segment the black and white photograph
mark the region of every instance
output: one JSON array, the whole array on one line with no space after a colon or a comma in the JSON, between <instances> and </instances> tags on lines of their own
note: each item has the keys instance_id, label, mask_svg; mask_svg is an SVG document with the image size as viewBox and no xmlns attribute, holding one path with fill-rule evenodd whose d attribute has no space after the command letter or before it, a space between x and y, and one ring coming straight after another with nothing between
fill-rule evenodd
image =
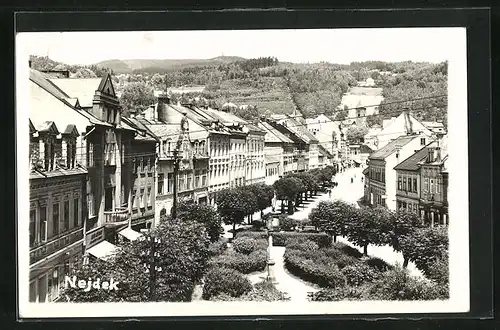
<instances>
[{"instance_id":1,"label":"black and white photograph","mask_svg":"<svg viewBox=\"0 0 500 330\"><path fill-rule=\"evenodd\" d=\"M466 29L462 28L366 28L227 30L24 32L16 35L16 112L17 140L19 307L21 317L105 317L408 313L452 313L469 311L469 253Z\"/></svg>"}]
</instances>

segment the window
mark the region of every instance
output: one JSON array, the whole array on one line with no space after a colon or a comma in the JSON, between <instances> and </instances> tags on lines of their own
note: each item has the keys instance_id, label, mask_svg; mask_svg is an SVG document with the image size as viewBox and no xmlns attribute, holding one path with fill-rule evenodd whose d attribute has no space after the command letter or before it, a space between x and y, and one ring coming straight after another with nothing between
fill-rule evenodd
<instances>
[{"instance_id":1,"label":"window","mask_svg":"<svg viewBox=\"0 0 500 330\"><path fill-rule=\"evenodd\" d=\"M45 275L41 276L43 277L38 278L38 283L37 287L38 291L38 302L45 302L47 295L47 276Z\"/></svg>"},{"instance_id":2,"label":"window","mask_svg":"<svg viewBox=\"0 0 500 330\"><path fill-rule=\"evenodd\" d=\"M69 209L69 201L67 200L68 201L64 201L63 226L62 231L65 231L69 230L69 216L70 218Z\"/></svg>"},{"instance_id":3,"label":"window","mask_svg":"<svg viewBox=\"0 0 500 330\"><path fill-rule=\"evenodd\" d=\"M59 234L59 223L60 219L59 212L59 203L54 203L53 206L52 211L53 217L52 232L52 236L55 236Z\"/></svg>"},{"instance_id":4,"label":"window","mask_svg":"<svg viewBox=\"0 0 500 330\"><path fill-rule=\"evenodd\" d=\"M34 245L36 236L36 210L32 209L34 210L30 210L29 229L29 237L30 247Z\"/></svg>"},{"instance_id":5,"label":"window","mask_svg":"<svg viewBox=\"0 0 500 330\"><path fill-rule=\"evenodd\" d=\"M410 191L411 193L412 189L412 182L411 178L408 178L408 191Z\"/></svg>"},{"instance_id":6,"label":"window","mask_svg":"<svg viewBox=\"0 0 500 330\"><path fill-rule=\"evenodd\" d=\"M125 147L126 148L124 143L122 143L121 154L121 162L124 163L125 163L125 149L126 151Z\"/></svg>"},{"instance_id":7,"label":"window","mask_svg":"<svg viewBox=\"0 0 500 330\"><path fill-rule=\"evenodd\" d=\"M92 193L89 193L88 197L87 195L87 203L88 207L89 217L93 217L95 215L94 212L94 198Z\"/></svg>"},{"instance_id":8,"label":"window","mask_svg":"<svg viewBox=\"0 0 500 330\"><path fill-rule=\"evenodd\" d=\"M140 201L139 200L140 205L139 205L142 209L144 206L144 199L145 197L144 192L144 188L142 188L140 189L140 193L139 197Z\"/></svg>"},{"instance_id":9,"label":"window","mask_svg":"<svg viewBox=\"0 0 500 330\"><path fill-rule=\"evenodd\" d=\"M70 141L67 141L67 152L66 157L67 165L66 163L67 168L72 168L72 159L73 151L72 153L73 146Z\"/></svg>"},{"instance_id":10,"label":"window","mask_svg":"<svg viewBox=\"0 0 500 330\"><path fill-rule=\"evenodd\" d=\"M382 173L382 182L385 182L385 172L383 169L381 175Z\"/></svg>"},{"instance_id":11,"label":"window","mask_svg":"<svg viewBox=\"0 0 500 330\"><path fill-rule=\"evenodd\" d=\"M398 177L398 190L402 190L402 178L400 177Z\"/></svg>"},{"instance_id":12,"label":"window","mask_svg":"<svg viewBox=\"0 0 500 330\"><path fill-rule=\"evenodd\" d=\"M413 192L417 192L417 179L415 178L413 178Z\"/></svg>"},{"instance_id":13,"label":"window","mask_svg":"<svg viewBox=\"0 0 500 330\"><path fill-rule=\"evenodd\" d=\"M201 172L200 170L196 170L195 173L195 188L199 188L200 187L201 179Z\"/></svg>"},{"instance_id":14,"label":"window","mask_svg":"<svg viewBox=\"0 0 500 330\"><path fill-rule=\"evenodd\" d=\"M44 206L40 208L40 239L43 243L44 242L47 240L47 208L48 207Z\"/></svg>"},{"instance_id":15,"label":"window","mask_svg":"<svg viewBox=\"0 0 500 330\"><path fill-rule=\"evenodd\" d=\"M178 191L184 191L185 189L185 182L184 173L183 173L179 175L178 180Z\"/></svg>"},{"instance_id":16,"label":"window","mask_svg":"<svg viewBox=\"0 0 500 330\"><path fill-rule=\"evenodd\" d=\"M80 225L79 206L79 199L77 198L73 200L73 217L74 225L75 227L79 227Z\"/></svg>"},{"instance_id":17,"label":"window","mask_svg":"<svg viewBox=\"0 0 500 330\"><path fill-rule=\"evenodd\" d=\"M48 301L50 302L55 300L59 295L59 271L58 267L55 267L52 271L48 273Z\"/></svg>"},{"instance_id":18,"label":"window","mask_svg":"<svg viewBox=\"0 0 500 330\"><path fill-rule=\"evenodd\" d=\"M188 173L187 180L186 189L189 190L193 189L192 188L192 176L189 174Z\"/></svg>"},{"instance_id":19,"label":"window","mask_svg":"<svg viewBox=\"0 0 500 330\"><path fill-rule=\"evenodd\" d=\"M164 174L163 173L159 173L161 174L158 174L158 193L159 195L163 195L164 178Z\"/></svg>"},{"instance_id":20,"label":"window","mask_svg":"<svg viewBox=\"0 0 500 330\"><path fill-rule=\"evenodd\" d=\"M93 158L94 150L94 146L92 143L88 143L87 146L87 151L88 155L87 160L87 166L89 167L93 167L94 165L94 156Z\"/></svg>"},{"instance_id":21,"label":"window","mask_svg":"<svg viewBox=\"0 0 500 330\"><path fill-rule=\"evenodd\" d=\"M425 145L426 141L426 139L425 138L421 138L420 141L420 143L423 147Z\"/></svg>"},{"instance_id":22,"label":"window","mask_svg":"<svg viewBox=\"0 0 500 330\"><path fill-rule=\"evenodd\" d=\"M402 190L403 189L405 192L407 189L406 178L403 178L402 184L403 184Z\"/></svg>"},{"instance_id":23,"label":"window","mask_svg":"<svg viewBox=\"0 0 500 330\"><path fill-rule=\"evenodd\" d=\"M202 187L203 187L207 185L207 171L205 170L203 170L202 175Z\"/></svg>"},{"instance_id":24,"label":"window","mask_svg":"<svg viewBox=\"0 0 500 330\"><path fill-rule=\"evenodd\" d=\"M132 201L131 199L132 205L132 209L137 209L136 201L136 197L137 191L135 188L132 193Z\"/></svg>"},{"instance_id":25,"label":"window","mask_svg":"<svg viewBox=\"0 0 500 330\"><path fill-rule=\"evenodd\" d=\"M147 206L151 206L151 187L148 187L147 190Z\"/></svg>"},{"instance_id":26,"label":"window","mask_svg":"<svg viewBox=\"0 0 500 330\"><path fill-rule=\"evenodd\" d=\"M429 191L430 193L434 193L435 192L434 189L434 180L432 179L430 179L430 187Z\"/></svg>"},{"instance_id":27,"label":"window","mask_svg":"<svg viewBox=\"0 0 500 330\"><path fill-rule=\"evenodd\" d=\"M173 173L168 173L167 178L168 188L168 192L171 193L173 192L173 183L174 185L173 177Z\"/></svg>"},{"instance_id":28,"label":"window","mask_svg":"<svg viewBox=\"0 0 500 330\"><path fill-rule=\"evenodd\" d=\"M429 187L429 180L426 176L424 179L424 191L428 191Z\"/></svg>"},{"instance_id":29,"label":"window","mask_svg":"<svg viewBox=\"0 0 500 330\"><path fill-rule=\"evenodd\" d=\"M441 179L439 176L437 179L436 189L436 193L440 193L440 186L442 183Z\"/></svg>"}]
</instances>

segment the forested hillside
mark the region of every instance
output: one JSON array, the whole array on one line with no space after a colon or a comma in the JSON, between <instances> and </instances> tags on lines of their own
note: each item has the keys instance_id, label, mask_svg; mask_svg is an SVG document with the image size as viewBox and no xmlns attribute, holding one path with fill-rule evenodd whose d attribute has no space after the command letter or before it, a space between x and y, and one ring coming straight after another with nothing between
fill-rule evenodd
<instances>
[{"instance_id":1,"label":"forested hillside","mask_svg":"<svg viewBox=\"0 0 500 330\"><path fill-rule=\"evenodd\" d=\"M309 118L320 113L337 116L343 93L347 92L359 82L373 77L376 87L383 88L384 100L380 107L381 117L387 118L398 115L405 105L410 107L415 115L422 120L442 120L446 123L447 101L447 63L438 64L407 62L389 63L377 61L354 62L349 65L326 63L301 64L280 62L274 57L247 59L227 57L207 60L168 60L169 66L166 70L164 61L160 69L157 62L141 62L142 67L136 68L140 64L135 63L131 73L115 74L113 78L118 92L122 95L123 104L127 112L144 108L148 102L154 100L152 96L154 90L163 90L167 87L196 86L205 86L203 92L173 96L174 100L189 101L193 103L207 103L212 106L220 107L227 103L233 103L238 106L246 105L251 107L231 110L245 117L253 118L263 115L298 112ZM70 66L41 57L32 57L33 67L44 70L51 69L69 69L74 77L100 76L108 70L100 65L113 62L103 62L98 66ZM130 65L126 61L118 61Z\"/></svg>"}]
</instances>

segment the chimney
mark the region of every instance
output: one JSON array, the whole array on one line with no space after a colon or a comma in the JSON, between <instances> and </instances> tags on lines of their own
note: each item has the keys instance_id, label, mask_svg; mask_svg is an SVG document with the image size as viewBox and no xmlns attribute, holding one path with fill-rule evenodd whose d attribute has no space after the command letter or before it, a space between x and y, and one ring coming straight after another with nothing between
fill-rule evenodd
<instances>
[{"instance_id":1,"label":"chimney","mask_svg":"<svg viewBox=\"0 0 500 330\"><path fill-rule=\"evenodd\" d=\"M157 107L155 112L154 106L152 106L155 119L158 121L162 122L164 121L165 113L164 115L165 110L165 106L166 104L170 104L170 99L167 93L161 93L158 97Z\"/></svg>"}]
</instances>

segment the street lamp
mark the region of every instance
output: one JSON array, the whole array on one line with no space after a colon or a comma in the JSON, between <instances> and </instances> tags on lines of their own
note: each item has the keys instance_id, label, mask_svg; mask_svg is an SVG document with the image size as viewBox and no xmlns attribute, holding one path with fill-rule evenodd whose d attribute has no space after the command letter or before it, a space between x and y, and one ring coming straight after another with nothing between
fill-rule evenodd
<instances>
[{"instance_id":1,"label":"street lamp","mask_svg":"<svg viewBox=\"0 0 500 330\"><path fill-rule=\"evenodd\" d=\"M276 280L274 274L274 267L275 263L273 259L272 258L272 254L271 254L273 242L272 236L273 226L273 222L272 224L273 219L271 216L267 221L268 246L267 261L267 270L268 270L266 279L271 282L276 283Z\"/></svg>"},{"instance_id":2,"label":"street lamp","mask_svg":"<svg viewBox=\"0 0 500 330\"><path fill-rule=\"evenodd\" d=\"M145 269L145 273L149 274L149 290L150 288L149 297L150 301L156 301L156 280L157 280L156 276L157 272L162 272L162 267L157 265L157 261L160 256L159 252L156 252L157 244L161 244L161 239L150 235L142 236L141 240L146 240L150 245L149 253L143 251L140 255L148 259L143 265Z\"/></svg>"}]
</instances>

